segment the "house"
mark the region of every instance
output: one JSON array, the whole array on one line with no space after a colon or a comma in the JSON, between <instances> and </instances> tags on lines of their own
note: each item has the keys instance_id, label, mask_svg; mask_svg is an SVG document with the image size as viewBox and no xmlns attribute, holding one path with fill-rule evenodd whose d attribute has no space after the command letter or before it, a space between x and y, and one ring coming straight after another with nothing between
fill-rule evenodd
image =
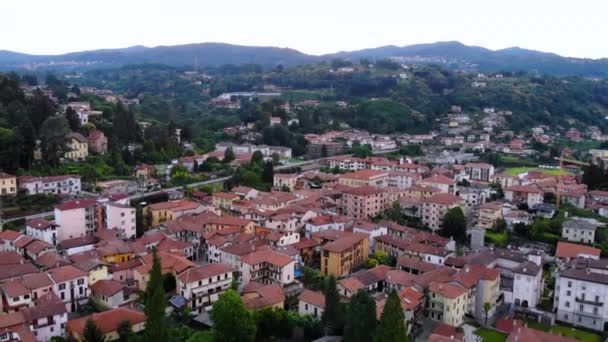
<instances>
[{"instance_id":1,"label":"house","mask_svg":"<svg viewBox=\"0 0 608 342\"><path fill-rule=\"evenodd\" d=\"M355 233L351 233L344 236L321 247L321 273L324 275L343 276L351 272L353 268L361 265L368 259L369 247L369 241L367 235Z\"/></svg>"},{"instance_id":2,"label":"house","mask_svg":"<svg viewBox=\"0 0 608 342\"><path fill-rule=\"evenodd\" d=\"M58 244L58 238L57 225L53 222L48 221L42 218L38 219L33 219L26 221L26 235L30 236L50 244L54 246Z\"/></svg>"},{"instance_id":3,"label":"house","mask_svg":"<svg viewBox=\"0 0 608 342\"><path fill-rule=\"evenodd\" d=\"M85 199L83 200L76 200L65 202L55 206L54 211L55 222L57 226L58 238L59 242L66 240L85 236L94 233L98 228L98 224L96 212L97 200L93 199Z\"/></svg>"},{"instance_id":4,"label":"house","mask_svg":"<svg viewBox=\"0 0 608 342\"><path fill-rule=\"evenodd\" d=\"M67 145L68 151L64 153L64 158L75 161L83 161L87 158L88 154L88 139L81 134L76 132L71 132L66 137L67 141Z\"/></svg>"},{"instance_id":5,"label":"house","mask_svg":"<svg viewBox=\"0 0 608 342\"><path fill-rule=\"evenodd\" d=\"M493 182L494 180L495 169L493 165L485 163L467 163L464 167L464 173L468 176L470 180L474 181L487 182Z\"/></svg>"},{"instance_id":6,"label":"house","mask_svg":"<svg viewBox=\"0 0 608 342\"><path fill-rule=\"evenodd\" d=\"M184 199L151 204L144 208L144 215L151 215L151 225L155 227L166 221L174 220L186 214L197 214L206 210L204 206L199 203Z\"/></svg>"},{"instance_id":7,"label":"house","mask_svg":"<svg viewBox=\"0 0 608 342\"><path fill-rule=\"evenodd\" d=\"M81 178L77 175L64 175L60 176L35 177L31 176L22 176L18 178L18 182L19 190L23 190L27 195L42 194L50 194L72 196L80 194L81 190Z\"/></svg>"},{"instance_id":8,"label":"house","mask_svg":"<svg viewBox=\"0 0 608 342\"><path fill-rule=\"evenodd\" d=\"M544 195L542 190L534 186L513 185L504 189L505 199L511 203L518 205L519 204L526 204L530 208L536 204L543 203L544 198L543 195Z\"/></svg>"},{"instance_id":9,"label":"house","mask_svg":"<svg viewBox=\"0 0 608 342\"><path fill-rule=\"evenodd\" d=\"M522 263L513 269L514 276L513 289L513 301L515 305L527 308L535 308L540 302L543 290L542 267L531 261L527 261Z\"/></svg>"},{"instance_id":10,"label":"house","mask_svg":"<svg viewBox=\"0 0 608 342\"><path fill-rule=\"evenodd\" d=\"M266 285L256 282L251 282L244 287L242 297L245 307L251 310L260 310L269 308L280 309L284 308L285 295L282 287L277 284L270 284Z\"/></svg>"},{"instance_id":11,"label":"house","mask_svg":"<svg viewBox=\"0 0 608 342\"><path fill-rule=\"evenodd\" d=\"M116 308L111 310L95 313L68 321L66 331L67 335L72 339L79 341L83 340L86 322L91 319L104 335L105 341L114 341L118 339L118 330L123 321L129 321L133 334L138 334L144 330L146 319L146 315L142 312L127 308Z\"/></svg>"},{"instance_id":12,"label":"house","mask_svg":"<svg viewBox=\"0 0 608 342\"><path fill-rule=\"evenodd\" d=\"M68 311L72 312L76 311L79 306L85 304L88 299L89 293L88 274L71 265L68 265L50 269L46 271L53 281L54 285L53 290L65 305Z\"/></svg>"},{"instance_id":13,"label":"house","mask_svg":"<svg viewBox=\"0 0 608 342\"><path fill-rule=\"evenodd\" d=\"M343 190L342 207L342 213L347 216L357 219L366 219L377 215L388 208L391 204L387 199L386 192L382 189L369 186L360 186L358 187L351 187Z\"/></svg>"},{"instance_id":14,"label":"house","mask_svg":"<svg viewBox=\"0 0 608 342\"><path fill-rule=\"evenodd\" d=\"M186 258L178 253L174 253L165 251L160 251L156 254L160 260L162 273L165 274L171 274L176 278L183 272L191 268L196 267L196 264ZM153 263L153 254L148 254L140 259L142 264L133 269L133 277L139 290L143 291L145 290L150 277L150 273Z\"/></svg>"},{"instance_id":15,"label":"house","mask_svg":"<svg viewBox=\"0 0 608 342\"><path fill-rule=\"evenodd\" d=\"M289 189L289 191L293 191L295 188L299 175L297 174L278 174L278 173L273 175L273 185L275 189L281 190L285 188Z\"/></svg>"},{"instance_id":16,"label":"house","mask_svg":"<svg viewBox=\"0 0 608 342\"><path fill-rule=\"evenodd\" d=\"M310 315L320 320L324 311L325 305L325 297L323 293L306 289L298 296L298 313L301 315Z\"/></svg>"},{"instance_id":17,"label":"house","mask_svg":"<svg viewBox=\"0 0 608 342\"><path fill-rule=\"evenodd\" d=\"M17 193L17 177L9 174L8 173L0 172L0 196L9 196L16 195Z\"/></svg>"},{"instance_id":18,"label":"house","mask_svg":"<svg viewBox=\"0 0 608 342\"><path fill-rule=\"evenodd\" d=\"M479 205L478 216L478 227L485 229L491 229L495 222L503 217L502 213L502 209L503 205L499 202L490 202L482 204L480 207Z\"/></svg>"},{"instance_id":19,"label":"house","mask_svg":"<svg viewBox=\"0 0 608 342\"><path fill-rule=\"evenodd\" d=\"M601 250L593 247L561 241L557 242L557 247L555 257L566 261L580 257L595 259L599 259L601 252Z\"/></svg>"},{"instance_id":20,"label":"house","mask_svg":"<svg viewBox=\"0 0 608 342\"><path fill-rule=\"evenodd\" d=\"M292 283L295 279L295 261L287 255L275 251L270 249L258 250L241 256L241 261L242 265L241 272L241 280L242 284L247 284L250 282L255 282L263 284L277 284L282 287Z\"/></svg>"},{"instance_id":21,"label":"house","mask_svg":"<svg viewBox=\"0 0 608 342\"><path fill-rule=\"evenodd\" d=\"M212 195L212 200L214 208L229 209L233 203L234 202L239 200L240 198L238 194L221 192L217 192Z\"/></svg>"},{"instance_id":22,"label":"house","mask_svg":"<svg viewBox=\"0 0 608 342\"><path fill-rule=\"evenodd\" d=\"M358 291L363 290L372 294L382 291L384 282L387 280L388 273L393 269L389 266L385 265L380 265L370 269L359 271L346 278L340 279L337 284L337 288L340 295L345 298L350 298L355 295Z\"/></svg>"},{"instance_id":23,"label":"house","mask_svg":"<svg viewBox=\"0 0 608 342\"><path fill-rule=\"evenodd\" d=\"M422 222L430 228L434 232L441 228L444 217L450 209L462 206L463 201L460 197L447 193L441 193L422 200Z\"/></svg>"},{"instance_id":24,"label":"house","mask_svg":"<svg viewBox=\"0 0 608 342\"><path fill-rule=\"evenodd\" d=\"M595 242L595 232L598 227L601 223L593 219L574 217L563 223L562 228L562 237L569 241L582 243L591 244Z\"/></svg>"},{"instance_id":25,"label":"house","mask_svg":"<svg viewBox=\"0 0 608 342\"><path fill-rule=\"evenodd\" d=\"M339 184L345 185L351 187L360 187L365 186L377 188L383 188L388 186L389 173L385 171L373 170L358 170L358 171L347 173L339 177Z\"/></svg>"},{"instance_id":26,"label":"house","mask_svg":"<svg viewBox=\"0 0 608 342\"><path fill-rule=\"evenodd\" d=\"M108 142L107 138L103 132L96 129L90 131L88 136L89 148L92 152L103 155L107 153Z\"/></svg>"},{"instance_id":27,"label":"house","mask_svg":"<svg viewBox=\"0 0 608 342\"><path fill-rule=\"evenodd\" d=\"M428 289L429 293L428 294L428 314L431 319L439 321L452 326L458 327L462 325L464 317L467 311L468 302L468 298L466 289L458 286L445 283L431 282Z\"/></svg>"},{"instance_id":28,"label":"house","mask_svg":"<svg viewBox=\"0 0 608 342\"><path fill-rule=\"evenodd\" d=\"M123 305L128 299L126 292L126 286L122 283L118 281L114 280L101 279L96 282L90 286L91 294L91 298L95 300L103 306L110 308L117 308Z\"/></svg>"},{"instance_id":29,"label":"house","mask_svg":"<svg viewBox=\"0 0 608 342\"><path fill-rule=\"evenodd\" d=\"M233 270L230 266L223 264L208 264L189 269L177 276L177 282L176 291L187 300L189 306L193 312L201 313L210 309L214 302L218 300L219 296L228 289L229 289L233 281Z\"/></svg>"},{"instance_id":30,"label":"house","mask_svg":"<svg viewBox=\"0 0 608 342\"><path fill-rule=\"evenodd\" d=\"M311 219L306 223L305 227L305 231L306 237L311 238L312 234L316 233L320 231L329 230L333 230L344 231L345 226L347 222L347 218L338 216L328 215L324 215L322 216L317 216Z\"/></svg>"}]
</instances>

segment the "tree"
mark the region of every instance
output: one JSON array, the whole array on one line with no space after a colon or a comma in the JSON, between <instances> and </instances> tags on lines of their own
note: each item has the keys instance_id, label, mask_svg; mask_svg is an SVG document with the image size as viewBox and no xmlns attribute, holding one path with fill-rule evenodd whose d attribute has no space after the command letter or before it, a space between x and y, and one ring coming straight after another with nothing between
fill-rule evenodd
<instances>
[{"instance_id":1,"label":"tree","mask_svg":"<svg viewBox=\"0 0 608 342\"><path fill-rule=\"evenodd\" d=\"M404 315L399 296L394 289L389 295L380 318L377 330L376 341L383 341L400 342L407 341L407 332Z\"/></svg>"},{"instance_id":2,"label":"tree","mask_svg":"<svg viewBox=\"0 0 608 342\"><path fill-rule=\"evenodd\" d=\"M261 166L264 162L264 157L261 151L258 150L253 153L250 163L254 165L259 165Z\"/></svg>"},{"instance_id":3,"label":"tree","mask_svg":"<svg viewBox=\"0 0 608 342\"><path fill-rule=\"evenodd\" d=\"M138 204L136 207L136 237L140 237L143 235L145 228L145 221L144 217L143 208Z\"/></svg>"},{"instance_id":4,"label":"tree","mask_svg":"<svg viewBox=\"0 0 608 342\"><path fill-rule=\"evenodd\" d=\"M224 157L223 162L227 164L235 160L235 155L232 149L230 147L226 149L224 153Z\"/></svg>"},{"instance_id":5,"label":"tree","mask_svg":"<svg viewBox=\"0 0 608 342\"><path fill-rule=\"evenodd\" d=\"M105 342L105 337L104 333L100 330L92 319L88 319L86 322L85 327L83 334L83 342Z\"/></svg>"},{"instance_id":6,"label":"tree","mask_svg":"<svg viewBox=\"0 0 608 342\"><path fill-rule=\"evenodd\" d=\"M372 149L370 145L359 145L361 146L356 146L351 149L351 154L352 152L355 157L362 158L366 158L372 155Z\"/></svg>"},{"instance_id":7,"label":"tree","mask_svg":"<svg viewBox=\"0 0 608 342\"><path fill-rule=\"evenodd\" d=\"M251 313L247 311L240 297L236 291L230 289L223 293L213 305L213 309L211 312L211 319L214 324L214 328L215 340L229 342L241 342L254 341L256 334L256 325Z\"/></svg>"},{"instance_id":8,"label":"tree","mask_svg":"<svg viewBox=\"0 0 608 342\"><path fill-rule=\"evenodd\" d=\"M551 192L545 192L543 197L543 201L544 203L548 203L555 204L556 202L556 197L555 193Z\"/></svg>"},{"instance_id":9,"label":"tree","mask_svg":"<svg viewBox=\"0 0 608 342\"><path fill-rule=\"evenodd\" d=\"M212 330L209 330L205 331L199 331L195 333L186 340L186 342L214 342L215 340L214 339L213 332Z\"/></svg>"},{"instance_id":10,"label":"tree","mask_svg":"<svg viewBox=\"0 0 608 342\"><path fill-rule=\"evenodd\" d=\"M353 342L372 342L375 334L377 321L376 316L376 305L375 301L366 290L360 290L352 297L347 320L344 330L344 337L346 341Z\"/></svg>"},{"instance_id":11,"label":"tree","mask_svg":"<svg viewBox=\"0 0 608 342\"><path fill-rule=\"evenodd\" d=\"M491 311L492 305L490 302L486 302L483 304L483 308L485 315L485 323L486 327L488 323L488 316L490 309Z\"/></svg>"},{"instance_id":12,"label":"tree","mask_svg":"<svg viewBox=\"0 0 608 342\"><path fill-rule=\"evenodd\" d=\"M327 333L329 334L338 333L341 329L342 324L341 315L339 294L337 289L336 280L334 276L330 276L326 282L324 294L325 294L325 309L322 315L322 321Z\"/></svg>"},{"instance_id":13,"label":"tree","mask_svg":"<svg viewBox=\"0 0 608 342\"><path fill-rule=\"evenodd\" d=\"M122 320L119 324L117 331L119 338L118 337L118 342L127 342L131 340L133 335L131 322L127 320Z\"/></svg>"},{"instance_id":14,"label":"tree","mask_svg":"<svg viewBox=\"0 0 608 342\"><path fill-rule=\"evenodd\" d=\"M69 132L69 128L67 120L63 117L59 116L54 116L48 118L43 122L39 133L42 143L42 155L44 160L50 165L57 166L60 159L67 150L67 140L66 136Z\"/></svg>"},{"instance_id":15,"label":"tree","mask_svg":"<svg viewBox=\"0 0 608 342\"><path fill-rule=\"evenodd\" d=\"M271 183L273 182L274 174L274 168L272 162L269 161L264 164L264 167L262 175L262 181L267 183Z\"/></svg>"},{"instance_id":16,"label":"tree","mask_svg":"<svg viewBox=\"0 0 608 342\"><path fill-rule=\"evenodd\" d=\"M0 127L0 170L9 171L15 171L18 167L18 160L16 157L18 154L18 149L19 147L17 138L15 133L13 130Z\"/></svg>"},{"instance_id":17,"label":"tree","mask_svg":"<svg viewBox=\"0 0 608 342\"><path fill-rule=\"evenodd\" d=\"M68 122L71 131L76 132L80 131L81 129L81 123L78 115L76 111L71 107L67 107L65 114L66 119Z\"/></svg>"},{"instance_id":18,"label":"tree","mask_svg":"<svg viewBox=\"0 0 608 342\"><path fill-rule=\"evenodd\" d=\"M507 227L505 220L502 218L498 218L494 223L492 226L492 230L496 232L500 232L500 233L504 232Z\"/></svg>"},{"instance_id":19,"label":"tree","mask_svg":"<svg viewBox=\"0 0 608 342\"><path fill-rule=\"evenodd\" d=\"M166 340L165 313L166 302L165 293L163 286L163 278L160 260L154 248L153 253L153 264L150 273L150 278L147 285L145 295L145 312L147 319L145 329L147 339L152 342L162 342Z\"/></svg>"},{"instance_id":20,"label":"tree","mask_svg":"<svg viewBox=\"0 0 608 342\"><path fill-rule=\"evenodd\" d=\"M442 226L440 232L441 235L447 237L452 237L456 240L461 242L465 240L466 236L466 219L462 210L460 207L456 207L448 210L445 215L442 222Z\"/></svg>"}]
</instances>

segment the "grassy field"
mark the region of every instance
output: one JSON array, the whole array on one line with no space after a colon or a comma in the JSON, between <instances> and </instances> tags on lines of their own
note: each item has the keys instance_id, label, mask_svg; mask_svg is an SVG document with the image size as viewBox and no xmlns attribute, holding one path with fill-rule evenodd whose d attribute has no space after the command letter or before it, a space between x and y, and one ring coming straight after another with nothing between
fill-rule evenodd
<instances>
[{"instance_id":1,"label":"grassy field","mask_svg":"<svg viewBox=\"0 0 608 342\"><path fill-rule=\"evenodd\" d=\"M475 334L482 338L482 341L487 342L502 342L506 341L507 337L507 334L506 334L492 330L483 328L482 328L475 330Z\"/></svg>"},{"instance_id":2,"label":"grassy field","mask_svg":"<svg viewBox=\"0 0 608 342\"><path fill-rule=\"evenodd\" d=\"M569 172L564 170L558 169L547 169L532 167L516 167L512 168L508 168L506 169L506 173L510 176L515 176L521 173L527 172L530 171L535 171L551 175L565 175L570 174Z\"/></svg>"},{"instance_id":3,"label":"grassy field","mask_svg":"<svg viewBox=\"0 0 608 342\"><path fill-rule=\"evenodd\" d=\"M601 342L602 340L601 336L592 332L575 328L570 326L559 324L550 327L546 325L544 325L532 320L527 320L528 326L530 328L541 330L568 337L570 337L586 342Z\"/></svg>"},{"instance_id":4,"label":"grassy field","mask_svg":"<svg viewBox=\"0 0 608 342\"><path fill-rule=\"evenodd\" d=\"M485 234L485 238L490 242L494 243L495 244L499 247L506 247L507 243L508 243L509 237L508 233L506 231L501 233L495 232L488 230L486 230Z\"/></svg>"}]
</instances>

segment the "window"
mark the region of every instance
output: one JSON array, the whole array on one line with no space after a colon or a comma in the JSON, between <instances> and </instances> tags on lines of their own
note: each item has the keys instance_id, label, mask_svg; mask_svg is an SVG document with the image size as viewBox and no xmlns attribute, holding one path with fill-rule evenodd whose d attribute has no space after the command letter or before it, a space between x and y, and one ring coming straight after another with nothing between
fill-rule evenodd
<instances>
[{"instance_id":1,"label":"window","mask_svg":"<svg viewBox=\"0 0 608 342\"><path fill-rule=\"evenodd\" d=\"M566 301L565 303L565 307L569 308L570 306L570 302Z\"/></svg>"},{"instance_id":2,"label":"window","mask_svg":"<svg viewBox=\"0 0 608 342\"><path fill-rule=\"evenodd\" d=\"M58 288L60 290L65 290L66 286L65 283L63 283L59 285Z\"/></svg>"},{"instance_id":3,"label":"window","mask_svg":"<svg viewBox=\"0 0 608 342\"><path fill-rule=\"evenodd\" d=\"M571 291L569 290L567 290L566 295L569 296L571 295Z\"/></svg>"},{"instance_id":4,"label":"window","mask_svg":"<svg viewBox=\"0 0 608 342\"><path fill-rule=\"evenodd\" d=\"M84 283L84 279L78 279L77 282L78 285L83 285Z\"/></svg>"}]
</instances>

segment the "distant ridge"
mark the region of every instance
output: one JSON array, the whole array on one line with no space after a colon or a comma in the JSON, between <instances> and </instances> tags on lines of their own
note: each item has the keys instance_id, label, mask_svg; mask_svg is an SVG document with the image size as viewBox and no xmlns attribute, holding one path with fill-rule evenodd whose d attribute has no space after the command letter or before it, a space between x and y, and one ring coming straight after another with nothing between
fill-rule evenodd
<instances>
[{"instance_id":1,"label":"distant ridge","mask_svg":"<svg viewBox=\"0 0 608 342\"><path fill-rule=\"evenodd\" d=\"M156 63L179 67L194 65L195 61L201 66L216 66L226 64L259 64L266 67L272 67L278 65L291 66L328 61L335 58L341 58L357 62L364 58L373 60L394 57L406 63L435 63L454 68L487 72L500 71L520 71L563 76L574 75L597 77L608 77L608 59L589 59L564 57L556 54L513 47L497 50L465 45L456 41L442 42L404 46L391 45L353 51L345 51L318 56L306 54L290 48L247 46L218 43L204 43L154 47L136 46L119 49L106 49L76 52L59 55L32 55L4 50L0 50L0 69L5 70L26 68L55 69L85 69L105 67L118 67L130 64Z\"/></svg>"}]
</instances>

